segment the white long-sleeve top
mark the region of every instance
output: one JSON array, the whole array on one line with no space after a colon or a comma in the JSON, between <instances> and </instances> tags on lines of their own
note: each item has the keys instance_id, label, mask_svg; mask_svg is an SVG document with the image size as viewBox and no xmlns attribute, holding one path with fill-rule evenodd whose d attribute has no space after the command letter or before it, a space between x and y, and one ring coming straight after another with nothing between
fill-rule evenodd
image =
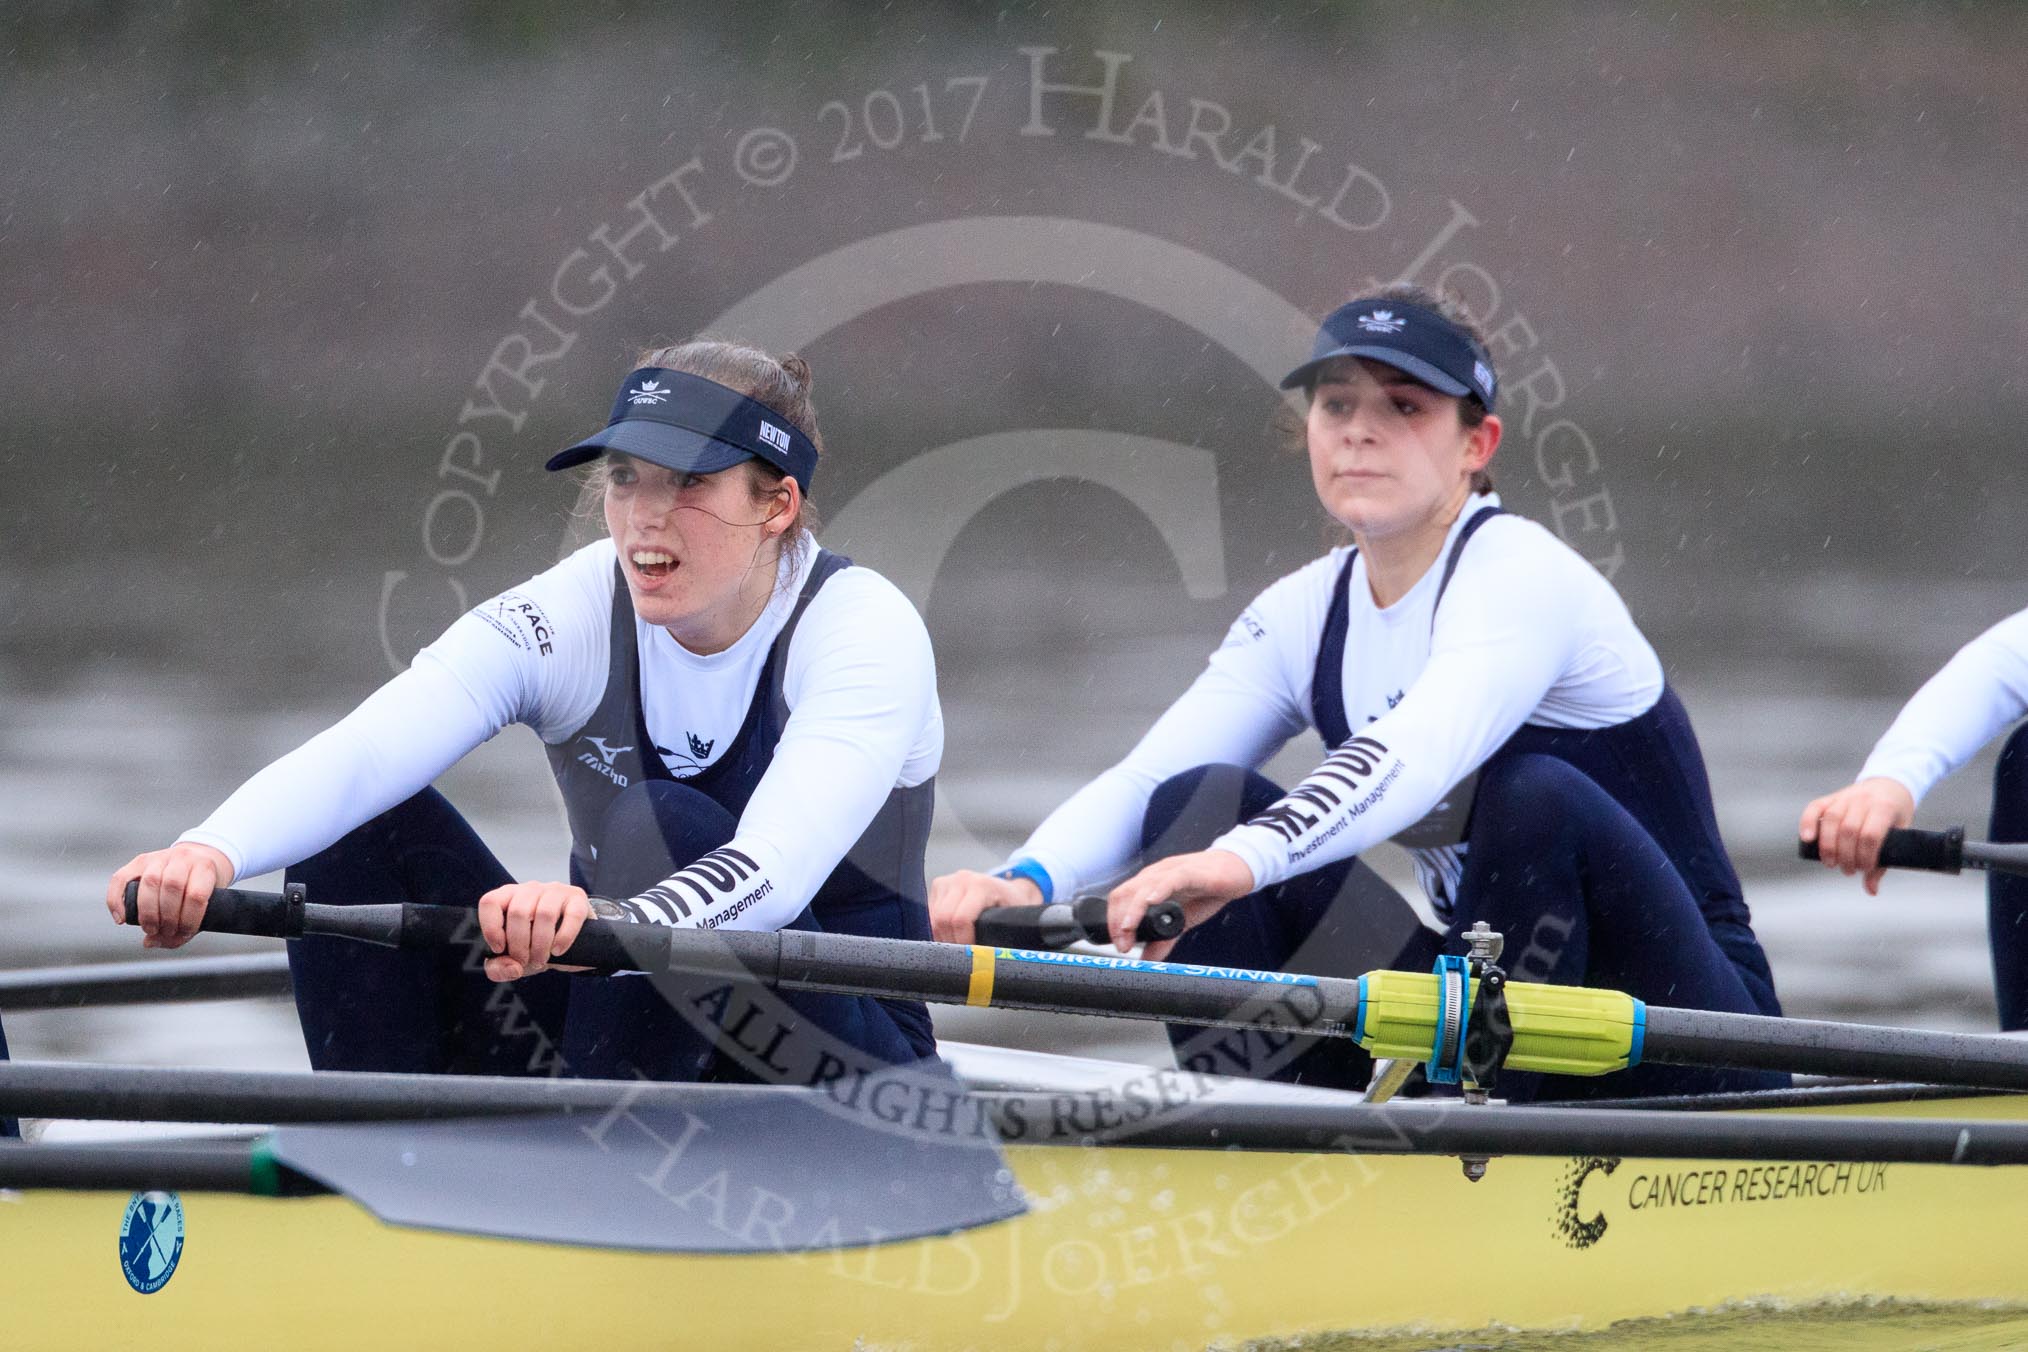
<instances>
[{"instance_id":1,"label":"white long-sleeve top","mask_svg":"<svg viewBox=\"0 0 2028 1352\"><path fill-rule=\"evenodd\" d=\"M1901 782L1918 802L1939 782L1960 768L2001 731L2028 714L2028 609L2004 619L1971 641L1914 694L1877 744L1861 769L1859 779L1882 776Z\"/></svg>"},{"instance_id":2,"label":"white long-sleeve top","mask_svg":"<svg viewBox=\"0 0 2028 1352\"><path fill-rule=\"evenodd\" d=\"M1353 738L1270 810L1213 842L1245 860L1258 888L1356 854L1421 822L1524 723L1557 728L1608 728L1652 709L1665 684L1659 660L1608 581L1552 533L1525 519L1503 514L1485 523L1465 546L1439 608L1436 603L1444 563L1463 525L1498 498L1488 493L1469 500L1435 562L1407 594L1385 609L1374 603L1363 558L1354 561L1348 591L1342 691ZM1016 854L1042 866L1060 896L1109 882L1135 863L1143 816L1155 786L1175 774L1205 763L1261 764L1311 721L1312 684L1329 606L1346 551L1343 547L1270 585L1238 618L1196 682L1167 710L1129 755L1054 810ZM1438 914L1447 914L1462 868L1462 844L1411 847L1420 880Z\"/></svg>"},{"instance_id":3,"label":"white long-sleeve top","mask_svg":"<svg viewBox=\"0 0 2028 1352\"><path fill-rule=\"evenodd\" d=\"M601 539L526 583L471 610L347 717L255 775L184 839L221 849L242 878L306 858L426 786L462 757L512 723L525 723L552 745L572 735L597 709L609 671L616 549ZM681 918L682 926L774 930L796 917L872 820L893 788L920 784L935 774L942 756L943 728L928 632L907 597L877 573L855 566L831 576L805 611L785 655L784 692L791 711L772 760L739 820L731 846L758 863L745 892L764 891L764 900L741 911L734 896ZM786 622L817 551L806 535L802 548L786 552L775 593L759 620L730 648L708 656L689 652L661 628L636 620L643 709L650 735L678 779L699 773L732 745L755 692L769 649Z\"/></svg>"}]
</instances>

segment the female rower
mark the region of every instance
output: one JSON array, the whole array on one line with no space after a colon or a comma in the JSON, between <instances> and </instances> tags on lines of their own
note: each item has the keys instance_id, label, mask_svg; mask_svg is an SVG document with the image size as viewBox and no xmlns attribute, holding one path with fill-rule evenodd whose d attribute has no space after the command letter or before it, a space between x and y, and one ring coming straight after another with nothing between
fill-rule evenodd
<instances>
[{"instance_id":1,"label":"female rower","mask_svg":"<svg viewBox=\"0 0 2028 1352\"><path fill-rule=\"evenodd\" d=\"M622 918L683 927L826 930L899 938L927 938L923 860L943 732L929 638L910 602L886 580L816 546L809 488L821 447L805 362L702 339L646 353L622 385L605 428L548 460L551 471L591 463L608 535L467 614L344 720L259 773L171 848L140 855L112 875L106 901L119 921L125 884L137 878L144 947L178 947L196 932L213 888L284 865L315 902L413 901L475 908L488 946L482 974L460 954L392 953L329 938L290 944L295 991L312 1063L321 1068L695 1078L774 1073L784 1037L802 1028L876 1063L911 1063L935 1052L928 1015L921 1003L785 993L756 1025L755 1003L716 984L693 988L641 976L569 977L544 970L568 951L590 909L586 891L615 900ZM515 882L430 782L468 752L516 721L542 738L571 823L569 882Z\"/></svg>"},{"instance_id":2,"label":"female rower","mask_svg":"<svg viewBox=\"0 0 2028 1352\"><path fill-rule=\"evenodd\" d=\"M1609 986L1661 1004L1776 1014L1771 977L1717 829L1701 754L1684 710L1612 585L1546 529L1503 512L1485 469L1500 441L1493 364L1483 337L1459 306L1420 287L1393 287L1343 306L1325 320L1311 356L1282 382L1308 397L1303 434L1316 493L1353 541L1272 585L1243 612L1201 674L1126 758L1053 811L998 874L954 873L932 883L930 912L938 938L966 942L981 908L1066 897L1139 868L1110 891L1110 928L1124 950L1150 904L1180 901L1191 928L1146 956L1190 963L1350 976L1365 964L1423 968L1476 920L1506 935L1505 965L1516 979ZM1186 1066L1360 1088L1370 1065L1345 1039L1309 1041L1171 1031ZM1503 1075L1498 1088L1509 1097L1688 1092L1781 1083L1780 1077L1645 1066L1590 1081ZM1406 944L1374 952L1372 933L1385 925L1384 885L1355 858L1389 837L1407 846L1445 935L1414 926ZM1288 794L1255 770L1307 724L1319 730L1330 754Z\"/></svg>"},{"instance_id":3,"label":"female rower","mask_svg":"<svg viewBox=\"0 0 2028 1352\"><path fill-rule=\"evenodd\" d=\"M1933 786L1960 768L2000 732L2028 715L2028 610L1999 622L1965 646L1912 697L1871 752L1854 784L1808 803L1799 822L1800 839L1818 844L1821 861L1849 875L1863 871L1865 891L1876 896L1883 873L1877 859L1886 830L1911 824L1917 804ZM1988 877L1989 929L2001 1030L2028 1029L2028 879L1993 871ZM2021 726L2004 743L1995 771L1990 840L2013 842L2028 840L2028 724Z\"/></svg>"}]
</instances>

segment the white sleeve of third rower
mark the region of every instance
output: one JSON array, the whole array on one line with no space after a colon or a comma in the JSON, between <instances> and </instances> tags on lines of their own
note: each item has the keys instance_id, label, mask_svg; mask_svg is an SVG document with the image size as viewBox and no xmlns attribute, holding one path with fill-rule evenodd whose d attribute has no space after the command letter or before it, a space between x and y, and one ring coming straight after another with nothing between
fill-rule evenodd
<instances>
[{"instance_id":1,"label":"white sleeve of third rower","mask_svg":"<svg viewBox=\"0 0 2028 1352\"><path fill-rule=\"evenodd\" d=\"M2028 713L2028 610L2003 620L1967 644L1911 698L1869 756L1858 778L1885 776L1903 783L1918 802L1939 782L1962 766L2001 731Z\"/></svg>"},{"instance_id":2,"label":"white sleeve of third rower","mask_svg":"<svg viewBox=\"0 0 2028 1352\"><path fill-rule=\"evenodd\" d=\"M588 718L604 682L611 599L612 546L603 541L528 582L471 609L417 656L415 661L333 726L259 772L183 839L223 851L240 880L299 862L427 786L459 759L512 723L527 722L548 740Z\"/></svg>"},{"instance_id":3,"label":"white sleeve of third rower","mask_svg":"<svg viewBox=\"0 0 2028 1352\"><path fill-rule=\"evenodd\" d=\"M810 604L790 641L783 688L791 710L774 755L743 812L731 841L623 904L644 920L688 927L772 931L793 921L863 834L895 788L922 783L934 775L941 758L943 736L932 649L925 625L910 602L892 583L868 569L849 568L831 577ZM884 880L899 890L903 879Z\"/></svg>"},{"instance_id":4,"label":"white sleeve of third rower","mask_svg":"<svg viewBox=\"0 0 2028 1352\"><path fill-rule=\"evenodd\" d=\"M1570 550L1554 548L1466 553L1438 610L1428 662L1393 709L1362 729L1267 811L1219 837L1211 847L1236 853L1252 871L1256 889L1357 854L1420 820L1450 788L1475 770L1535 712L1579 650L1585 603L1618 605L1608 583Z\"/></svg>"},{"instance_id":5,"label":"white sleeve of third rower","mask_svg":"<svg viewBox=\"0 0 2028 1352\"><path fill-rule=\"evenodd\" d=\"M1308 665L1317 643L1340 555L1334 554L1270 586L1240 615L1197 679L1161 716L1126 758L1091 781L1051 812L1015 854L1039 864L1049 876L1054 896L1061 900L1115 880L1137 860L1146 810L1156 787L1174 775L1205 764L1261 765L1307 725Z\"/></svg>"}]
</instances>

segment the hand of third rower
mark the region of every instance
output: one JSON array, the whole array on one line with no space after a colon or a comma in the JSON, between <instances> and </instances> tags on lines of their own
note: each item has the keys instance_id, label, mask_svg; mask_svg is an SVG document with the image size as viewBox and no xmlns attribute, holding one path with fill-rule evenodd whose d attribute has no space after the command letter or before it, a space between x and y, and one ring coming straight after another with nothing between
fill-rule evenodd
<instances>
[{"instance_id":1,"label":"hand of third rower","mask_svg":"<svg viewBox=\"0 0 2028 1352\"><path fill-rule=\"evenodd\" d=\"M1813 801L1804 808L1798 829L1801 841L1817 843L1822 863L1850 875L1864 871L1864 886L1869 895L1876 895L1885 870L1878 865L1879 850L1888 829L1906 827L1914 820L1915 802L1907 787L1890 777L1871 777Z\"/></svg>"},{"instance_id":2,"label":"hand of third rower","mask_svg":"<svg viewBox=\"0 0 2028 1352\"><path fill-rule=\"evenodd\" d=\"M1108 898L1108 924L1115 946L1123 953L1135 946L1137 929L1149 908L1165 899L1178 902L1184 910L1186 931L1208 920L1228 903L1255 890L1255 879L1244 861L1229 851L1214 849L1169 857L1149 865L1113 889ZM1148 943L1142 955L1148 961L1162 961L1178 940L1170 939Z\"/></svg>"},{"instance_id":3,"label":"hand of third rower","mask_svg":"<svg viewBox=\"0 0 2028 1352\"><path fill-rule=\"evenodd\" d=\"M486 976L497 982L513 981L549 969L552 958L565 952L576 938L591 909L585 890L565 883L524 882L505 885L482 895L477 906L481 931L494 956L484 961ZM557 965L556 971L581 971L587 969Z\"/></svg>"},{"instance_id":4,"label":"hand of third rower","mask_svg":"<svg viewBox=\"0 0 2028 1352\"><path fill-rule=\"evenodd\" d=\"M1037 906L1043 904L1042 892L1033 881L1024 877L1009 879L968 870L959 870L934 879L929 886L928 900L933 938L941 942L967 944L975 942L975 925L980 912L992 907Z\"/></svg>"},{"instance_id":5,"label":"hand of third rower","mask_svg":"<svg viewBox=\"0 0 2028 1352\"><path fill-rule=\"evenodd\" d=\"M137 921L143 933L143 948L178 948L197 934L211 894L217 888L229 886L235 874L231 863L222 852L210 846L183 841L166 849L140 854L112 874L105 899L115 924L126 924L125 891L128 882L137 880Z\"/></svg>"}]
</instances>

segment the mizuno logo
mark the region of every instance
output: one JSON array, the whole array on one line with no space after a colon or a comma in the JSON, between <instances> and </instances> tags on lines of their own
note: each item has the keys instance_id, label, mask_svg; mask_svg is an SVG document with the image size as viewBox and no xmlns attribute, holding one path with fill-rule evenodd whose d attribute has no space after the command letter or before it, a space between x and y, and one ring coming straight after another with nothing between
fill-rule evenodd
<instances>
[{"instance_id":1,"label":"mizuno logo","mask_svg":"<svg viewBox=\"0 0 2028 1352\"><path fill-rule=\"evenodd\" d=\"M1490 393L1494 384L1492 372L1485 362L1475 361L1473 369L1474 378L1482 390Z\"/></svg>"},{"instance_id":2,"label":"mizuno logo","mask_svg":"<svg viewBox=\"0 0 2028 1352\"><path fill-rule=\"evenodd\" d=\"M1400 332L1405 326L1405 319L1398 318L1388 310L1377 310L1358 317L1357 322L1360 328L1369 332L1390 334Z\"/></svg>"},{"instance_id":3,"label":"mizuno logo","mask_svg":"<svg viewBox=\"0 0 2028 1352\"><path fill-rule=\"evenodd\" d=\"M702 739L693 732L687 734L689 747L692 755L701 760L709 755L715 741Z\"/></svg>"},{"instance_id":4,"label":"mizuno logo","mask_svg":"<svg viewBox=\"0 0 2028 1352\"><path fill-rule=\"evenodd\" d=\"M790 440L788 433L783 429L763 419L760 424L758 436L760 440L785 452L789 450Z\"/></svg>"},{"instance_id":5,"label":"mizuno logo","mask_svg":"<svg viewBox=\"0 0 2028 1352\"><path fill-rule=\"evenodd\" d=\"M611 747L603 739L588 736L580 739L591 744L595 750L579 754L578 761L600 775L610 780L616 787L625 788L630 782L630 777L613 769L613 761L621 753L633 750L632 745Z\"/></svg>"},{"instance_id":6,"label":"mizuno logo","mask_svg":"<svg viewBox=\"0 0 2028 1352\"><path fill-rule=\"evenodd\" d=\"M667 401L667 391L657 380L644 381L628 398L628 402L633 405L652 405Z\"/></svg>"},{"instance_id":7,"label":"mizuno logo","mask_svg":"<svg viewBox=\"0 0 2028 1352\"><path fill-rule=\"evenodd\" d=\"M632 746L610 747L602 738L586 737L582 738L596 748L605 765L610 766L618 754L632 750Z\"/></svg>"}]
</instances>

